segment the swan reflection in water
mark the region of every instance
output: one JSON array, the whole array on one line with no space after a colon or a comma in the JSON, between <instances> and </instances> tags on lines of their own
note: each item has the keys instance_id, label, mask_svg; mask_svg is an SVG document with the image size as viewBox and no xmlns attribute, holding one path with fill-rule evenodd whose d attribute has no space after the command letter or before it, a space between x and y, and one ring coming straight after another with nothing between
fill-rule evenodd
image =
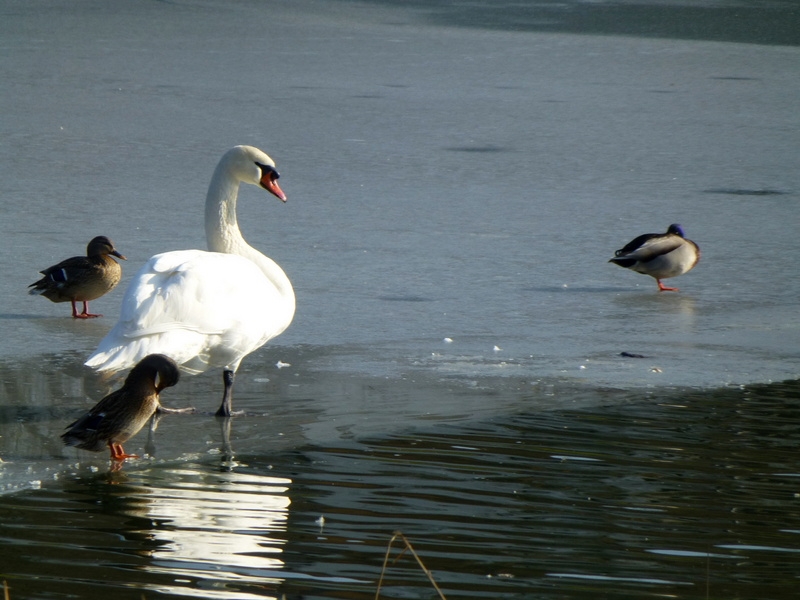
<instances>
[{"instance_id":1,"label":"swan reflection in water","mask_svg":"<svg viewBox=\"0 0 800 600\"><path fill-rule=\"evenodd\" d=\"M139 471L129 471L113 475L120 478L114 494L126 497L122 513L150 526L136 530L135 537L147 539L147 562L140 567L148 574L143 585L147 589L161 593L209 598L264 598L281 583L284 564L282 557L290 505L290 479L263 475L234 460L230 444L230 418L220 422L222 429L221 462L217 464L190 461L180 464L158 465Z\"/></svg>"}]
</instances>

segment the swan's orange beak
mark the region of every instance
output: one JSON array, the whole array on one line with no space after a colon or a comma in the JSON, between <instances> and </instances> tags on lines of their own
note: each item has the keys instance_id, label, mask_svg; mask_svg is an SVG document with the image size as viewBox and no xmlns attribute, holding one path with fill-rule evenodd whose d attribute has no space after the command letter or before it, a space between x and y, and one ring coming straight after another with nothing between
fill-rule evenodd
<instances>
[{"instance_id":1,"label":"swan's orange beak","mask_svg":"<svg viewBox=\"0 0 800 600\"><path fill-rule=\"evenodd\" d=\"M276 171L269 169L262 169L263 174L260 183L263 188L274 195L282 201L286 203L287 197L280 187L277 182L279 175Z\"/></svg>"}]
</instances>

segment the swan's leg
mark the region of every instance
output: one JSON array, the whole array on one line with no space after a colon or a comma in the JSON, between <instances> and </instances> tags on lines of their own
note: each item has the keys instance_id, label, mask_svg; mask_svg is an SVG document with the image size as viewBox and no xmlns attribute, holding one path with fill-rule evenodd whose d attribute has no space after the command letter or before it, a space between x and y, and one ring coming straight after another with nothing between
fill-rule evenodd
<instances>
[{"instance_id":1,"label":"swan's leg","mask_svg":"<svg viewBox=\"0 0 800 600\"><path fill-rule=\"evenodd\" d=\"M233 414L231 410L232 404L232 392L235 373L231 370L224 370L223 372L224 392L222 402L220 407L216 413L216 416L223 417L229 417Z\"/></svg>"},{"instance_id":2,"label":"swan's leg","mask_svg":"<svg viewBox=\"0 0 800 600\"><path fill-rule=\"evenodd\" d=\"M162 418L158 410L150 417L147 439L145 443L145 452L151 456L155 456L156 452L155 435L159 421Z\"/></svg>"},{"instance_id":3,"label":"swan's leg","mask_svg":"<svg viewBox=\"0 0 800 600\"><path fill-rule=\"evenodd\" d=\"M234 461L234 457L230 439L232 424L232 418L221 418L219 420L222 438L222 453L221 466L224 471L231 471L236 463Z\"/></svg>"}]
</instances>

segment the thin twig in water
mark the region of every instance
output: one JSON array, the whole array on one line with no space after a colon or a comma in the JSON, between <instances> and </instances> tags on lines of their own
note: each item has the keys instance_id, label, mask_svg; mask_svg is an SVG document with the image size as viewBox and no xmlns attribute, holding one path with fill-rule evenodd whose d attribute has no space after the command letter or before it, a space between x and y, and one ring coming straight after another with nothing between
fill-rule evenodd
<instances>
[{"instance_id":1,"label":"thin twig in water","mask_svg":"<svg viewBox=\"0 0 800 600\"><path fill-rule=\"evenodd\" d=\"M387 549L375 596L375 600L379 600L381 587L388 563L391 549L393 542L399 537L405 545L393 562L394 564L402 557L406 550L410 552L416 560L418 564L423 571L442 600L447 600L435 581L431 572L427 569L418 555L413 548L411 544L401 531L395 531L387 546Z\"/></svg>"},{"instance_id":2,"label":"thin twig in water","mask_svg":"<svg viewBox=\"0 0 800 600\"><path fill-rule=\"evenodd\" d=\"M4 588L4 599L6 600L10 600L10 596L9 589L7 582L7 581L4 580L3 584Z\"/></svg>"}]
</instances>

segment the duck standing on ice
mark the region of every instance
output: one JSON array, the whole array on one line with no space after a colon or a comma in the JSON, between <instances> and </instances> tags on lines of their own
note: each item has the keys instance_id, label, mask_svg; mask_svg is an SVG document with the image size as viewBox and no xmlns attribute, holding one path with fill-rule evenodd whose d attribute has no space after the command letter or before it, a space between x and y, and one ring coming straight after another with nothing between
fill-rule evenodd
<instances>
[{"instance_id":1,"label":"duck standing on ice","mask_svg":"<svg viewBox=\"0 0 800 600\"><path fill-rule=\"evenodd\" d=\"M677 224L671 224L666 233L661 234L653 233L644 234L635 238L621 249L616 251L615 256L608 261L623 267L652 277L656 279L659 291L678 291L678 288L664 286L661 280L681 275L691 270L698 262L700 258L700 250L696 243L686 238L682 227Z\"/></svg>"},{"instance_id":2,"label":"duck standing on ice","mask_svg":"<svg viewBox=\"0 0 800 600\"><path fill-rule=\"evenodd\" d=\"M117 251L110 239L104 236L99 236L92 239L87 246L87 255L71 257L39 272L45 276L29 286L31 295L42 295L56 303L69 301L72 305L72 317L84 319L98 317L103 315L89 313L88 302L98 298L109 292L119 283L122 273L121 267L111 256L124 260L124 256ZM76 302L83 302L83 311L78 314Z\"/></svg>"}]
</instances>

